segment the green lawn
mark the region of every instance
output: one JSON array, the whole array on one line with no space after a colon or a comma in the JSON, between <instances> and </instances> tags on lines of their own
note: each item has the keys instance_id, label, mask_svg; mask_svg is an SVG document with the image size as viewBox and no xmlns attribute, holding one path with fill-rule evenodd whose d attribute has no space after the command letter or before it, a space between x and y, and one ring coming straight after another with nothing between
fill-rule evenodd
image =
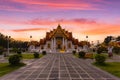
<instances>
[{"instance_id":1,"label":"green lawn","mask_svg":"<svg viewBox=\"0 0 120 80\"><path fill-rule=\"evenodd\" d=\"M26 54L22 54L22 58L25 59L34 59L34 55L29 53L24 53ZM41 54L39 55L40 59L43 55Z\"/></svg>"},{"instance_id":2,"label":"green lawn","mask_svg":"<svg viewBox=\"0 0 120 80\"><path fill-rule=\"evenodd\" d=\"M96 66L114 75L118 77L120 77L120 62L109 62L108 64L108 61L105 65L101 65L93 64Z\"/></svg>"},{"instance_id":3,"label":"green lawn","mask_svg":"<svg viewBox=\"0 0 120 80\"><path fill-rule=\"evenodd\" d=\"M97 53L93 53L93 55L91 54L92 55L86 54L86 56L87 58L94 59ZM104 53L100 53L103 55L107 58L108 58L108 54ZM77 52L74 56L78 57L79 59L79 54ZM91 51L91 53L92 53L92 52Z\"/></svg>"},{"instance_id":4,"label":"green lawn","mask_svg":"<svg viewBox=\"0 0 120 80\"><path fill-rule=\"evenodd\" d=\"M22 58L25 59L34 59L34 55L33 54L35 53L30 53L24 52L26 53L22 53ZM42 57L44 56L41 54L39 54L40 59ZM13 55L18 53L11 53ZM6 57L7 59L9 58L7 57Z\"/></svg>"},{"instance_id":5,"label":"green lawn","mask_svg":"<svg viewBox=\"0 0 120 80\"><path fill-rule=\"evenodd\" d=\"M8 64L10 63L0 63L0 77L15 70L25 65L25 64L22 63L16 66L12 66Z\"/></svg>"}]
</instances>

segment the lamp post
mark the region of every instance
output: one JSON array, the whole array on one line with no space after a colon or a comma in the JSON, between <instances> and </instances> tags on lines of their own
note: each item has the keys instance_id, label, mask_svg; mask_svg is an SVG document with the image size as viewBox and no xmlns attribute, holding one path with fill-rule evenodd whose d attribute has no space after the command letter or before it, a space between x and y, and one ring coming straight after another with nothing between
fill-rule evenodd
<instances>
[{"instance_id":1,"label":"lamp post","mask_svg":"<svg viewBox=\"0 0 120 80\"><path fill-rule=\"evenodd\" d=\"M30 46L30 53L32 48L31 46L31 42L32 36L30 34L30 43L29 48Z\"/></svg>"},{"instance_id":2,"label":"lamp post","mask_svg":"<svg viewBox=\"0 0 120 80\"><path fill-rule=\"evenodd\" d=\"M30 42L32 37L33 36L30 36Z\"/></svg>"},{"instance_id":3,"label":"lamp post","mask_svg":"<svg viewBox=\"0 0 120 80\"><path fill-rule=\"evenodd\" d=\"M88 41L88 36L86 36L86 40Z\"/></svg>"},{"instance_id":4,"label":"lamp post","mask_svg":"<svg viewBox=\"0 0 120 80\"><path fill-rule=\"evenodd\" d=\"M10 36L6 36L7 40L7 57L9 54L9 39L12 37Z\"/></svg>"}]
</instances>

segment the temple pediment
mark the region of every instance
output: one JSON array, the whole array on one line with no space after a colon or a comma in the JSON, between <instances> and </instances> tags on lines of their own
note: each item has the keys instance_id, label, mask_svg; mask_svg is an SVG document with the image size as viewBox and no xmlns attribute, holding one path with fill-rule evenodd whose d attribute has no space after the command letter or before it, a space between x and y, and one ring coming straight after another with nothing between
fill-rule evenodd
<instances>
[{"instance_id":1,"label":"temple pediment","mask_svg":"<svg viewBox=\"0 0 120 80\"><path fill-rule=\"evenodd\" d=\"M58 37L62 37L67 38L67 36L64 29L63 30L59 24L57 28L58 29L54 29L53 34L52 33L51 38Z\"/></svg>"}]
</instances>

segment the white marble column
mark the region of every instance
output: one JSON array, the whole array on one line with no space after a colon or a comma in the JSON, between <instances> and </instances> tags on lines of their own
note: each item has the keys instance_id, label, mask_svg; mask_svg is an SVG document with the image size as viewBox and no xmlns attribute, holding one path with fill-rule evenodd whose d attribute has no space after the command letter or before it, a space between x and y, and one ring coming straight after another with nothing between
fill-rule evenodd
<instances>
[{"instance_id":1,"label":"white marble column","mask_svg":"<svg viewBox=\"0 0 120 80\"><path fill-rule=\"evenodd\" d=\"M63 48L64 46L64 39L63 37L63 43L62 41L63 44Z\"/></svg>"},{"instance_id":2,"label":"white marble column","mask_svg":"<svg viewBox=\"0 0 120 80\"><path fill-rule=\"evenodd\" d=\"M54 37L54 51L56 51L56 39Z\"/></svg>"},{"instance_id":3,"label":"white marble column","mask_svg":"<svg viewBox=\"0 0 120 80\"><path fill-rule=\"evenodd\" d=\"M51 50L53 50L53 39L51 39Z\"/></svg>"},{"instance_id":4,"label":"white marble column","mask_svg":"<svg viewBox=\"0 0 120 80\"><path fill-rule=\"evenodd\" d=\"M67 39L66 38L65 43L66 51L68 47L67 44Z\"/></svg>"}]
</instances>

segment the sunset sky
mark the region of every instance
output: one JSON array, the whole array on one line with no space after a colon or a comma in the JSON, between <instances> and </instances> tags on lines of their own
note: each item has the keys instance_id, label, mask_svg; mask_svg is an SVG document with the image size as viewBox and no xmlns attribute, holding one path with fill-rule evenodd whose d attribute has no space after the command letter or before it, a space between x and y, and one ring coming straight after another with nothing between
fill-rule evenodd
<instances>
[{"instance_id":1,"label":"sunset sky","mask_svg":"<svg viewBox=\"0 0 120 80\"><path fill-rule=\"evenodd\" d=\"M13 38L19 40L30 40L30 35L32 35L34 37L31 39L39 41L41 38L45 37L46 32L51 30L57 27L59 23L63 28L64 28L69 31L72 32L74 37L79 39L80 40L86 40L86 35L88 36L88 40L96 42L98 40L103 41L105 37L110 35L115 36L116 36L120 35L120 0L0 0L0 33L2 33L6 35L10 35Z\"/></svg>"}]
</instances>

